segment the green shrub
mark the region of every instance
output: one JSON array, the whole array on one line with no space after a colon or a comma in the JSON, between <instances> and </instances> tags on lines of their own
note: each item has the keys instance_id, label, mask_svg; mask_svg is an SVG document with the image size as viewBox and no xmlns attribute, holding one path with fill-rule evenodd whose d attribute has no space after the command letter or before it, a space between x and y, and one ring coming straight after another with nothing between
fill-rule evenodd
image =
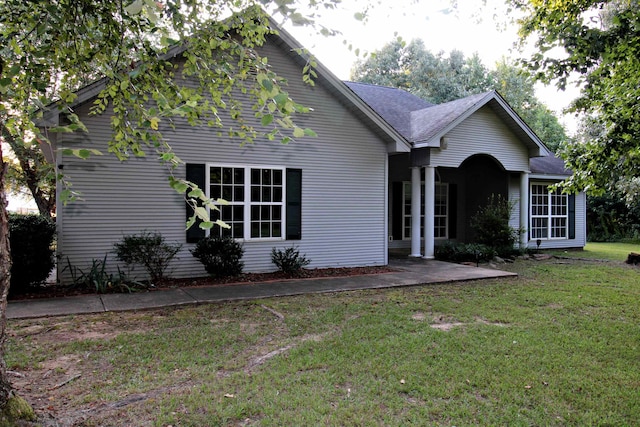
<instances>
[{"instance_id":1,"label":"green shrub","mask_svg":"<svg viewBox=\"0 0 640 427\"><path fill-rule=\"evenodd\" d=\"M282 273L294 275L299 273L301 269L308 265L311 261L304 255L300 255L299 250L294 247L287 248L283 251L278 249L278 251L274 246L271 253L271 260Z\"/></svg>"},{"instance_id":2,"label":"green shrub","mask_svg":"<svg viewBox=\"0 0 640 427\"><path fill-rule=\"evenodd\" d=\"M107 271L107 255L101 260L93 258L91 267L86 272L79 268L71 265L67 258L67 265L64 270L68 269L72 279L72 286L81 288L94 290L97 294L130 292L146 287L142 284L128 280L127 275L118 268L118 273L114 274Z\"/></svg>"},{"instance_id":3,"label":"green shrub","mask_svg":"<svg viewBox=\"0 0 640 427\"><path fill-rule=\"evenodd\" d=\"M137 235L125 235L119 243L114 244L114 251L118 259L126 264L130 268L135 265L139 265L143 267L147 273L151 281L154 282L164 279L165 275L170 263L175 257L181 248L181 244L171 245L165 242L165 238L160 233L145 231Z\"/></svg>"},{"instance_id":4,"label":"green shrub","mask_svg":"<svg viewBox=\"0 0 640 427\"><path fill-rule=\"evenodd\" d=\"M490 261L496 254L495 250L491 246L475 243L471 243L467 244L463 243L456 243L447 241L435 247L435 254L436 258L443 261L458 262L473 262L478 263L482 261Z\"/></svg>"},{"instance_id":5,"label":"green shrub","mask_svg":"<svg viewBox=\"0 0 640 427\"><path fill-rule=\"evenodd\" d=\"M244 253L242 245L229 236L222 237L216 236L202 239L198 241L195 248L191 251L192 255L200 261L204 266L207 273L213 277L226 277L238 275L242 273L243 263L241 259Z\"/></svg>"},{"instance_id":6,"label":"green shrub","mask_svg":"<svg viewBox=\"0 0 640 427\"><path fill-rule=\"evenodd\" d=\"M475 232L475 243L489 246L495 249L498 254L506 256L511 254L519 240L521 229L515 229L509 225L509 222L514 205L514 203L500 195L493 194L489 198L486 206L482 207L478 211L471 219L470 225Z\"/></svg>"},{"instance_id":7,"label":"green shrub","mask_svg":"<svg viewBox=\"0 0 640 427\"><path fill-rule=\"evenodd\" d=\"M14 294L26 292L29 288L44 283L55 266L55 251L53 247L56 228L55 223L45 217L38 215L31 215L9 214L10 247L12 260L10 292Z\"/></svg>"}]
</instances>

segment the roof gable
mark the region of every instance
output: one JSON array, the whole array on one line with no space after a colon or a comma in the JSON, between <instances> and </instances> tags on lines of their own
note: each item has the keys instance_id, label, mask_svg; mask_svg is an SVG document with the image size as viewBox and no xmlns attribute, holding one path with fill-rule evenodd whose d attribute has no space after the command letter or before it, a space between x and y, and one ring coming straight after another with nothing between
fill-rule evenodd
<instances>
[{"instance_id":1,"label":"roof gable","mask_svg":"<svg viewBox=\"0 0 640 427\"><path fill-rule=\"evenodd\" d=\"M440 138L485 105L489 106L527 147L531 157L550 155L550 152L539 138L509 105L497 91L491 91L473 95L438 105L431 104L403 90L385 87L379 87L357 83L345 82L349 87L389 123L393 126L416 148L440 146Z\"/></svg>"},{"instance_id":2,"label":"roof gable","mask_svg":"<svg viewBox=\"0 0 640 427\"><path fill-rule=\"evenodd\" d=\"M441 104L425 109L411 112L412 133L411 140L414 144L418 144L429 141L437 137L442 133L451 129L453 124L457 124L471 114L466 114L477 110L476 105L480 105L485 98L490 95L490 91Z\"/></svg>"},{"instance_id":3,"label":"roof gable","mask_svg":"<svg viewBox=\"0 0 640 427\"><path fill-rule=\"evenodd\" d=\"M315 70L318 76L316 80L323 85L344 105L348 108L383 140L387 143L389 152L409 152L411 148L410 143L396 128L386 121L360 97L351 90L327 68L316 60ZM268 35L267 43L272 42L285 50L288 54L301 68L306 66L310 55L304 47L292 36L278 25L270 16L268 21L276 33ZM73 105L78 106L91 101L99 95L106 85L106 78L102 78L76 91L76 98ZM44 113L39 125L44 126L57 126L60 111L54 102ZM185 43L174 46L161 57L166 60L180 56L188 47Z\"/></svg>"}]
</instances>

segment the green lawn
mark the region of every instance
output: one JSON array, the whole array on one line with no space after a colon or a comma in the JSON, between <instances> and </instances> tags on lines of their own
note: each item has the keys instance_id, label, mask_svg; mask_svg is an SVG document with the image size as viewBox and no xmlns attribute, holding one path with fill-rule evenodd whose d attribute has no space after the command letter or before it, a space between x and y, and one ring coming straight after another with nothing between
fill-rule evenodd
<instances>
[{"instance_id":1,"label":"green lawn","mask_svg":"<svg viewBox=\"0 0 640 427\"><path fill-rule=\"evenodd\" d=\"M594 259L598 259L618 261L622 261L626 260L628 254L632 252L640 253L640 243L611 243L591 242L586 245L583 251L554 251L553 254L575 257Z\"/></svg>"},{"instance_id":2,"label":"green lawn","mask_svg":"<svg viewBox=\"0 0 640 427\"><path fill-rule=\"evenodd\" d=\"M8 368L26 376L21 380L33 390L23 390L41 413L52 413L82 425L229 426L386 425L447 426L492 425L525 426L630 426L640 424L640 269L619 263L563 260L519 261L506 267L521 274L519 278L385 290L302 296L131 313L121 313L9 322ZM589 245L586 252L603 259L619 251L614 247ZM57 387L75 374L77 379Z\"/></svg>"}]
</instances>

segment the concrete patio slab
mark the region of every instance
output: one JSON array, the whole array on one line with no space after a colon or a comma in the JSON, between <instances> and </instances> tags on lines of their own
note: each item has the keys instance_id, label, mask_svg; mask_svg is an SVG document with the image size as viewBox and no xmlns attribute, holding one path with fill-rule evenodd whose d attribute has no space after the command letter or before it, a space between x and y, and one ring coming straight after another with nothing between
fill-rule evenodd
<instances>
[{"instance_id":1,"label":"concrete patio slab","mask_svg":"<svg viewBox=\"0 0 640 427\"><path fill-rule=\"evenodd\" d=\"M97 313L106 311L99 295L87 295L85 296L63 297L57 298L14 301L10 301L7 306L6 314L8 319L32 318L67 315Z\"/></svg>"},{"instance_id":2,"label":"concrete patio slab","mask_svg":"<svg viewBox=\"0 0 640 427\"><path fill-rule=\"evenodd\" d=\"M171 289L167 290L162 290L147 292L120 294L106 294L101 296L105 311L127 311L148 309L188 304L192 304L196 302L195 300L181 289Z\"/></svg>"},{"instance_id":3,"label":"concrete patio slab","mask_svg":"<svg viewBox=\"0 0 640 427\"><path fill-rule=\"evenodd\" d=\"M312 293L317 293L413 286L493 278L514 277L518 274L493 269L454 264L432 260L403 258L391 260L389 265L396 271L386 273L355 276L287 280L274 282L237 285L185 288L125 294L92 295L41 300L26 300L10 301L7 310L7 317L11 319L32 318L76 314L84 314L111 311L141 310L172 306L236 300L256 299Z\"/></svg>"}]
</instances>

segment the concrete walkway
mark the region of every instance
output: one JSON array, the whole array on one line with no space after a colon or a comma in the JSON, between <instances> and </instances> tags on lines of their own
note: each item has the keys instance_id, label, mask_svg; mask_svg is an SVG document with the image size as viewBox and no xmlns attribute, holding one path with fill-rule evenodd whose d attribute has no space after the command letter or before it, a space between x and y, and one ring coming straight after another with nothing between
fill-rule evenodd
<instances>
[{"instance_id":1,"label":"concrete walkway","mask_svg":"<svg viewBox=\"0 0 640 427\"><path fill-rule=\"evenodd\" d=\"M7 318L17 319L117 311L142 310L163 307L237 300L255 299L303 294L411 286L439 283L517 276L517 274L498 270L447 263L433 260L411 259L391 259L389 266L396 270L390 273L356 276L289 280L241 285L205 287L191 287L126 294L89 295L48 299L10 301L7 307Z\"/></svg>"}]
</instances>

